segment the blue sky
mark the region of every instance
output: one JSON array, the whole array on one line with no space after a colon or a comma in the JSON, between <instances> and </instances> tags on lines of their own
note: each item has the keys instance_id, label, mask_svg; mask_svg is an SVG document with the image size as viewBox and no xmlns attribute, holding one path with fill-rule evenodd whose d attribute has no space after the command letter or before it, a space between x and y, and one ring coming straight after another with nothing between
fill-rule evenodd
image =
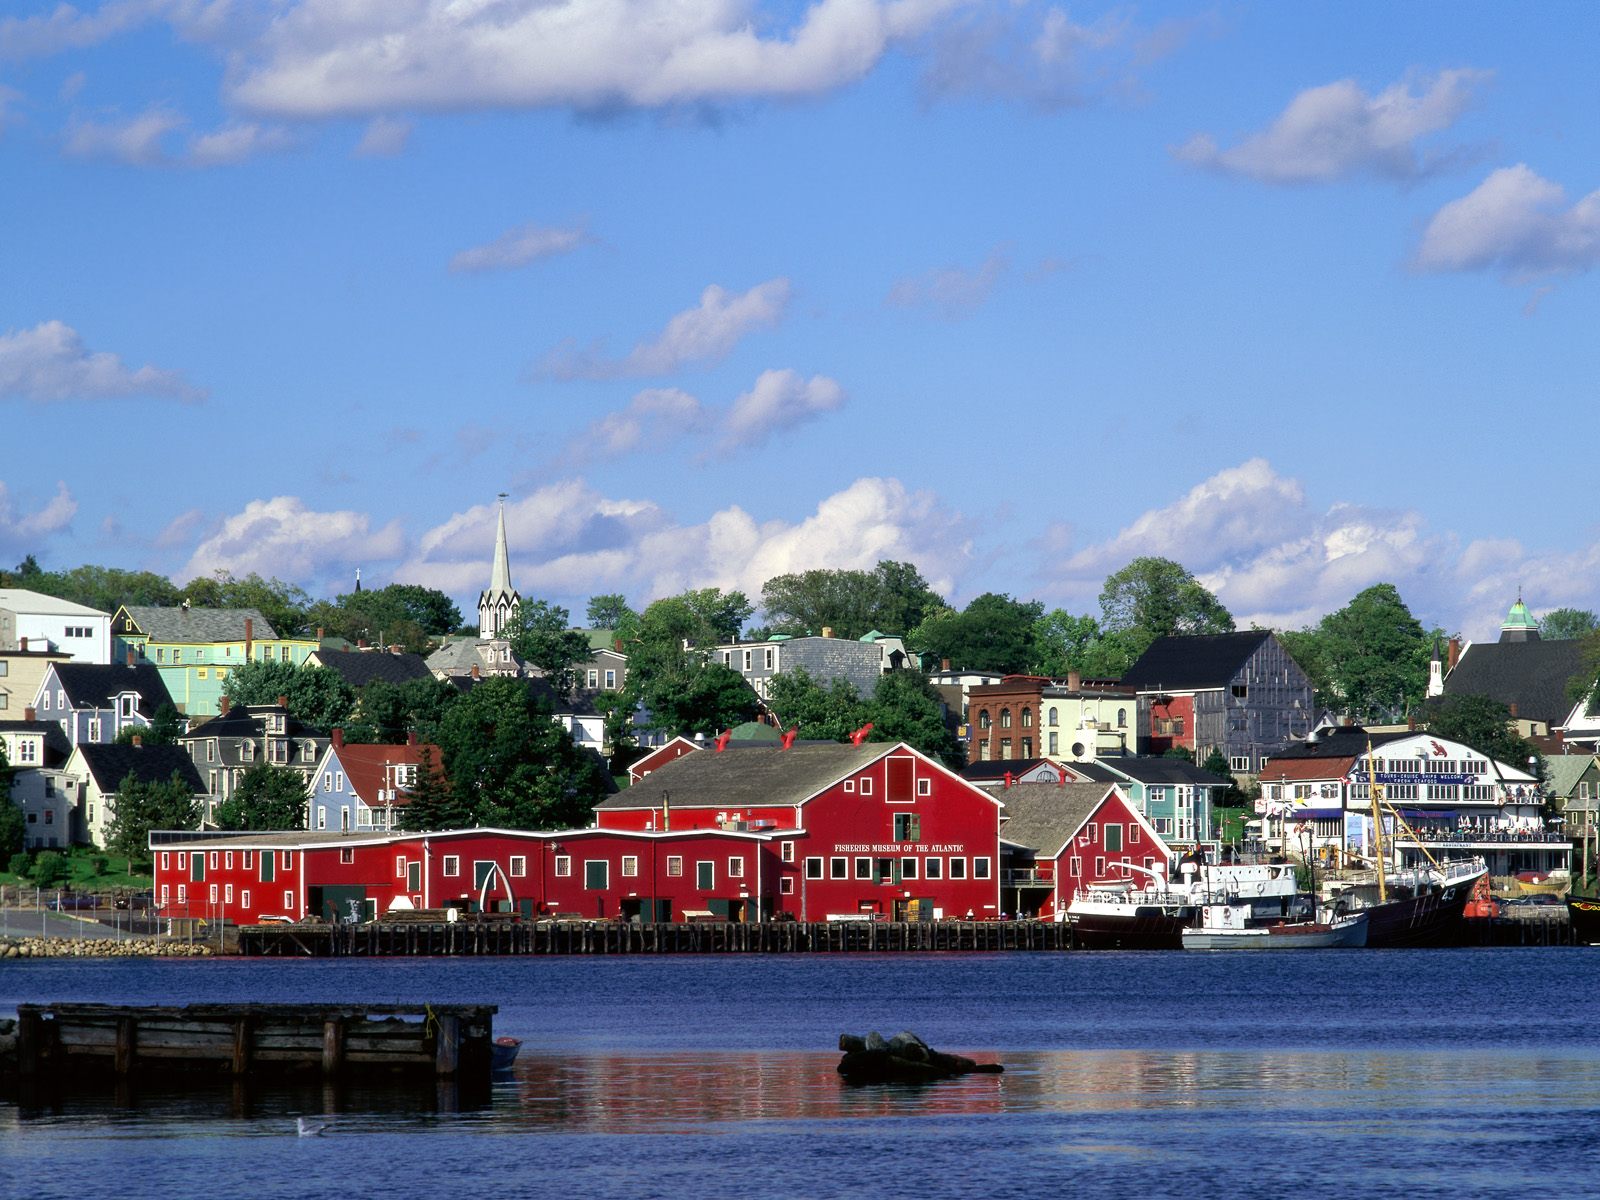
<instances>
[{"instance_id":1,"label":"blue sky","mask_svg":"<svg viewBox=\"0 0 1600 1200\"><path fill-rule=\"evenodd\" d=\"M259 571L331 596L351 580L424 582L470 603L487 580L495 493L506 490L516 586L581 611L589 594L622 590L637 604L692 586L758 587L780 572L908 558L957 603L990 589L1090 613L1104 576L1141 553L1181 560L1244 621L1297 627L1388 579L1426 623L1488 637L1520 587L1533 608L1600 607L1600 532L1593 495L1600 267L1600 6L1411 4L1054 5L1026 0L832 0L764 6L729 0L257 0L114 0L100 5L21 2L0 14L0 557L152 568L182 580L209 570Z\"/></svg>"}]
</instances>

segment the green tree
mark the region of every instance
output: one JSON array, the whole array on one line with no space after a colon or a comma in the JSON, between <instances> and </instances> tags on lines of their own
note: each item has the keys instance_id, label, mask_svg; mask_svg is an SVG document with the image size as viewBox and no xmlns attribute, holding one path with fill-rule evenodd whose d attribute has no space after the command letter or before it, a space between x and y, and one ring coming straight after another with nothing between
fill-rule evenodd
<instances>
[{"instance_id":1,"label":"green tree","mask_svg":"<svg viewBox=\"0 0 1600 1200\"><path fill-rule=\"evenodd\" d=\"M126 725L118 734L115 740L116 744L124 745L131 744L134 737L139 737L141 745L148 746L174 745L187 728L183 717L171 703L163 702L155 711L148 725Z\"/></svg>"},{"instance_id":2,"label":"green tree","mask_svg":"<svg viewBox=\"0 0 1600 1200\"><path fill-rule=\"evenodd\" d=\"M325 730L346 724L355 710L357 694L336 670L317 666L296 666L289 663L262 660L245 663L230 670L224 684L224 693L233 705L275 705L281 697L287 697L289 713L311 727Z\"/></svg>"},{"instance_id":3,"label":"green tree","mask_svg":"<svg viewBox=\"0 0 1600 1200\"><path fill-rule=\"evenodd\" d=\"M257 763L246 770L229 798L220 803L214 812L219 829L233 831L274 831L304 829L306 824L306 810L309 798L305 782L297 770L265 763Z\"/></svg>"},{"instance_id":4,"label":"green tree","mask_svg":"<svg viewBox=\"0 0 1600 1200\"><path fill-rule=\"evenodd\" d=\"M1233 776L1232 769L1227 757L1220 748L1213 748L1201 765L1201 769L1227 782L1227 787L1219 801L1224 807L1239 807L1245 804L1246 798L1244 793Z\"/></svg>"},{"instance_id":5,"label":"green tree","mask_svg":"<svg viewBox=\"0 0 1600 1200\"><path fill-rule=\"evenodd\" d=\"M588 823L593 805L607 793L611 783L600 758L576 747L568 733L553 722L551 709L519 680L497 676L481 682L451 707L440 724L438 741L449 775L449 785L459 809L473 823L525 829L548 829Z\"/></svg>"},{"instance_id":6,"label":"green tree","mask_svg":"<svg viewBox=\"0 0 1600 1200\"><path fill-rule=\"evenodd\" d=\"M590 598L586 611L587 628L591 630L608 630L625 643L630 642L638 636L640 614L631 608L621 593L596 595Z\"/></svg>"},{"instance_id":7,"label":"green tree","mask_svg":"<svg viewBox=\"0 0 1600 1200\"><path fill-rule=\"evenodd\" d=\"M1315 695L1315 703L1319 706L1333 706L1337 701L1332 688L1331 665L1327 658L1326 641L1319 626L1299 630L1279 630L1274 633L1289 655L1305 674L1310 682Z\"/></svg>"},{"instance_id":8,"label":"green tree","mask_svg":"<svg viewBox=\"0 0 1600 1200\"><path fill-rule=\"evenodd\" d=\"M1540 621L1540 635L1543 640L1571 640L1580 639L1600 630L1600 619L1593 611L1568 608L1560 608L1550 612Z\"/></svg>"},{"instance_id":9,"label":"green tree","mask_svg":"<svg viewBox=\"0 0 1600 1200\"><path fill-rule=\"evenodd\" d=\"M540 600L523 599L504 627L503 634L509 641L513 652L547 677L558 693L564 696L571 693L574 681L573 666L590 655L589 639L584 631L571 629L568 609Z\"/></svg>"},{"instance_id":10,"label":"green tree","mask_svg":"<svg viewBox=\"0 0 1600 1200\"><path fill-rule=\"evenodd\" d=\"M778 673L770 680L767 703L785 728L797 727L801 737L811 740L843 740L853 731L866 724L871 718L855 687L846 680L834 679L825 689L803 667Z\"/></svg>"},{"instance_id":11,"label":"green tree","mask_svg":"<svg viewBox=\"0 0 1600 1200\"><path fill-rule=\"evenodd\" d=\"M306 619L311 597L299 586L274 579L266 580L254 572L240 580L225 570L218 570L213 575L194 578L182 589L184 597L195 607L234 609L254 608L261 612L280 637L296 637L306 632Z\"/></svg>"},{"instance_id":12,"label":"green tree","mask_svg":"<svg viewBox=\"0 0 1600 1200\"><path fill-rule=\"evenodd\" d=\"M52 850L46 850L38 855L33 861L30 877L36 887L48 889L58 887L69 882L72 874L70 864L66 855Z\"/></svg>"},{"instance_id":13,"label":"green tree","mask_svg":"<svg viewBox=\"0 0 1600 1200\"><path fill-rule=\"evenodd\" d=\"M925 619L907 638L913 648L962 669L1010 674L1026 672L1036 659L1035 632L1044 610L1038 601L1019 602L1004 594L986 593L975 598L960 614L944 608Z\"/></svg>"},{"instance_id":14,"label":"green tree","mask_svg":"<svg viewBox=\"0 0 1600 1200\"><path fill-rule=\"evenodd\" d=\"M355 714L345 726L347 740L367 744L402 744L413 731L424 741L432 740L445 713L461 694L452 684L430 676L405 681L398 684L376 679L361 689Z\"/></svg>"},{"instance_id":15,"label":"green tree","mask_svg":"<svg viewBox=\"0 0 1600 1200\"><path fill-rule=\"evenodd\" d=\"M453 601L442 592L412 584L390 584L385 587L339 595L333 602L319 601L311 606L306 617L308 627L354 642L380 643L386 646L400 645L417 652L423 652L441 636L455 630L461 623L461 613Z\"/></svg>"},{"instance_id":16,"label":"green tree","mask_svg":"<svg viewBox=\"0 0 1600 1200\"><path fill-rule=\"evenodd\" d=\"M740 674L719 663L691 664L683 673L657 676L642 687L641 698L651 716L652 727L661 731L688 734L701 733L712 734L755 718L761 709L753 690ZM630 670L630 688L634 676Z\"/></svg>"},{"instance_id":17,"label":"green tree","mask_svg":"<svg viewBox=\"0 0 1600 1200\"><path fill-rule=\"evenodd\" d=\"M0 741L0 862L8 862L13 856L22 852L26 835L25 816L21 807L11 801L10 792L14 771L8 764L4 743Z\"/></svg>"},{"instance_id":18,"label":"green tree","mask_svg":"<svg viewBox=\"0 0 1600 1200\"><path fill-rule=\"evenodd\" d=\"M713 732L748 719L757 711L756 697L742 678L723 665L709 663L709 647L734 640L754 609L743 593L710 588L656 600L641 614L638 637L631 645L626 693L632 703L642 703L649 710L653 728L674 732Z\"/></svg>"},{"instance_id":19,"label":"green tree","mask_svg":"<svg viewBox=\"0 0 1600 1200\"><path fill-rule=\"evenodd\" d=\"M942 697L920 674L913 671L893 671L881 677L867 706L867 716L873 727L870 737L872 741L905 742L954 769L964 765L964 752L946 721Z\"/></svg>"},{"instance_id":20,"label":"green tree","mask_svg":"<svg viewBox=\"0 0 1600 1200\"><path fill-rule=\"evenodd\" d=\"M108 848L137 861L148 861L148 835L153 830L193 830L199 827L200 807L177 771L166 781L139 782L131 771L121 782L111 801L112 818L108 830Z\"/></svg>"},{"instance_id":21,"label":"green tree","mask_svg":"<svg viewBox=\"0 0 1600 1200\"><path fill-rule=\"evenodd\" d=\"M1106 579L1099 598L1102 611L1101 628L1108 634L1122 635L1134 660L1158 638L1175 635L1199 635L1232 632L1235 627L1232 615L1193 575L1178 563L1162 557L1139 557Z\"/></svg>"},{"instance_id":22,"label":"green tree","mask_svg":"<svg viewBox=\"0 0 1600 1200\"><path fill-rule=\"evenodd\" d=\"M945 606L942 598L934 594L914 564L883 559L872 571L833 569L816 569L773 577L762 588L762 606L771 632L793 635L819 635L824 628L831 628L837 637L854 639L874 630L904 634L919 625L931 613Z\"/></svg>"},{"instance_id":23,"label":"green tree","mask_svg":"<svg viewBox=\"0 0 1600 1200\"><path fill-rule=\"evenodd\" d=\"M1544 776L1544 760L1537 748L1518 733L1508 706L1488 696L1468 694L1442 696L1433 701L1428 716L1427 727L1430 733L1464 743L1500 762L1521 770L1528 770L1541 780Z\"/></svg>"},{"instance_id":24,"label":"green tree","mask_svg":"<svg viewBox=\"0 0 1600 1200\"><path fill-rule=\"evenodd\" d=\"M458 802L447 775L435 761L432 746L424 743L420 749L416 781L408 791L408 803L399 810L400 826L409 831L427 831L469 827L473 822L473 813L469 807Z\"/></svg>"},{"instance_id":25,"label":"green tree","mask_svg":"<svg viewBox=\"0 0 1600 1200\"><path fill-rule=\"evenodd\" d=\"M1392 584L1380 583L1359 592L1345 607L1324 617L1318 628L1323 667L1327 674L1328 696L1358 720L1397 719L1425 697L1433 640L1411 613Z\"/></svg>"},{"instance_id":26,"label":"green tree","mask_svg":"<svg viewBox=\"0 0 1600 1200\"><path fill-rule=\"evenodd\" d=\"M182 594L172 582L164 577L147 571L133 571L87 564L61 572L43 572L31 555L17 568L15 585L112 613L122 605L174 606L181 601Z\"/></svg>"}]
</instances>

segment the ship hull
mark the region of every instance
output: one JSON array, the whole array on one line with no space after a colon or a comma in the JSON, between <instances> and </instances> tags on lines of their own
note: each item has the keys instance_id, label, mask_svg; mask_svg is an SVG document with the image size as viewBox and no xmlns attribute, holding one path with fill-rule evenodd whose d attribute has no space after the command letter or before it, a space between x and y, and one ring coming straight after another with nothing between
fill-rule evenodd
<instances>
[{"instance_id":1,"label":"ship hull","mask_svg":"<svg viewBox=\"0 0 1600 1200\"><path fill-rule=\"evenodd\" d=\"M1476 882L1484 876L1480 873L1446 883L1429 885L1416 894L1366 906L1361 910L1368 914L1367 947L1372 948L1424 948L1463 944L1465 937L1464 911Z\"/></svg>"},{"instance_id":2,"label":"ship hull","mask_svg":"<svg viewBox=\"0 0 1600 1200\"><path fill-rule=\"evenodd\" d=\"M1183 928L1192 923L1194 910L1188 906L1165 908L1150 906L1147 912L1102 914L1093 912L1071 913L1069 919L1073 932L1073 944L1079 948L1095 950L1163 950L1181 949Z\"/></svg>"},{"instance_id":3,"label":"ship hull","mask_svg":"<svg viewBox=\"0 0 1600 1200\"><path fill-rule=\"evenodd\" d=\"M1234 950L1267 951L1348 948L1360 948L1367 944L1369 929L1365 914L1359 913L1330 924L1308 923L1234 929L1187 929L1182 935L1182 948L1193 951L1229 951Z\"/></svg>"},{"instance_id":4,"label":"ship hull","mask_svg":"<svg viewBox=\"0 0 1600 1200\"><path fill-rule=\"evenodd\" d=\"M1600 898L1568 896L1567 906L1574 938L1579 944L1600 945Z\"/></svg>"}]
</instances>

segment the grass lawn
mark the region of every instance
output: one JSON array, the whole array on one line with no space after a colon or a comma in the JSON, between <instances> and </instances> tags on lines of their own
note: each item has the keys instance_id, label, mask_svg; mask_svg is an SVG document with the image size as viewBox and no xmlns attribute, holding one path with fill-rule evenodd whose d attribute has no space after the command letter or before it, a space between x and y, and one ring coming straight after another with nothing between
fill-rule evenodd
<instances>
[{"instance_id":1,"label":"grass lawn","mask_svg":"<svg viewBox=\"0 0 1600 1200\"><path fill-rule=\"evenodd\" d=\"M85 847L77 847L66 851L55 851L67 855L71 876L67 885L76 891L109 891L115 889L149 889L153 884L153 876L147 873L133 874L129 872L129 860L125 857ZM24 877L0 871L0 886L32 886L32 881ZM96 860L105 860L105 873L96 874Z\"/></svg>"}]
</instances>

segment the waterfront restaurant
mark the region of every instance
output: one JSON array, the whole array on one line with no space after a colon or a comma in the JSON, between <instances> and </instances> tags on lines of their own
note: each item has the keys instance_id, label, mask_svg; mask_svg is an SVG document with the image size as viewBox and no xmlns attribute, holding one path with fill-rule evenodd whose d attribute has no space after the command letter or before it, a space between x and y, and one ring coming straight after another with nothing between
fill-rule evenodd
<instances>
[{"instance_id":1,"label":"waterfront restaurant","mask_svg":"<svg viewBox=\"0 0 1600 1200\"><path fill-rule=\"evenodd\" d=\"M1275 836L1282 832L1285 850L1297 857L1312 853L1326 860L1371 856L1375 842L1371 813L1373 784L1402 821L1384 812L1384 839L1393 866L1425 865L1428 857L1483 856L1493 877L1570 872L1571 846L1560 821L1543 815L1544 798L1537 779L1525 769L1495 760L1465 744L1421 731L1372 732L1352 726L1323 731L1291 750L1269 759L1260 772L1262 795L1256 806Z\"/></svg>"}]
</instances>

